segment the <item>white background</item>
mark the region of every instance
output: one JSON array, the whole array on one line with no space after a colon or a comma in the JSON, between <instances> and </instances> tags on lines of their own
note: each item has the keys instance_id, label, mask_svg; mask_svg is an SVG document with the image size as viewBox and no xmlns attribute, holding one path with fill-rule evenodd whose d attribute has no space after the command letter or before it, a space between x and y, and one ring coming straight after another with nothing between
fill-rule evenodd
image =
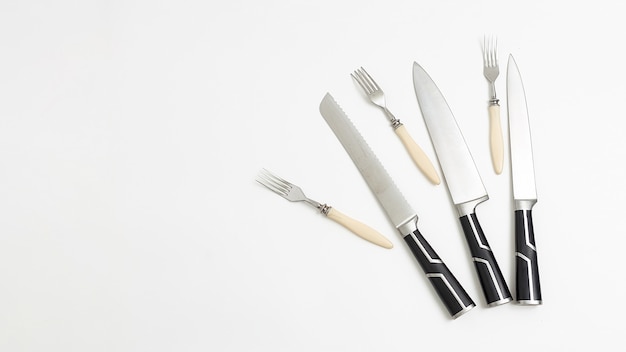
<instances>
[{"instance_id":1,"label":"white background","mask_svg":"<svg viewBox=\"0 0 626 352\"><path fill-rule=\"evenodd\" d=\"M0 351L435 351L448 350L515 351L620 349L625 310L624 260L624 167L625 26L620 2L522 1L236 1L2 1L0 14ZM502 176L493 173L488 150L487 84L482 74L480 45L484 34L498 35L501 73L496 85L502 101L504 134L507 141L505 69L509 53L514 54L525 82L532 127L539 202L533 211L545 305L486 307L456 215L444 185L432 186L414 167L381 112L369 103L348 74L364 66L386 92L388 105L430 157L436 159L413 92L411 67L417 60L435 80L455 114L491 199L477 208L478 217L514 293L513 223L508 153ZM331 92L361 132L420 217L419 228L477 303L476 309L452 321L417 264L317 109L324 93ZM303 187L307 195L375 227L396 245L389 251L362 240L304 204L288 202L255 183L255 175L263 166Z\"/></svg>"}]
</instances>

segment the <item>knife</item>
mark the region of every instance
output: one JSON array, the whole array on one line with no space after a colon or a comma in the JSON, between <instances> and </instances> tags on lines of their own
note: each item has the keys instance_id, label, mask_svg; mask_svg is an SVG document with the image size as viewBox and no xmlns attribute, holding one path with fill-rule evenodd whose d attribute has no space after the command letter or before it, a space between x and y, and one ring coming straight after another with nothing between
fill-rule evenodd
<instances>
[{"instance_id":1,"label":"knife","mask_svg":"<svg viewBox=\"0 0 626 352\"><path fill-rule=\"evenodd\" d=\"M437 254L421 234L417 227L417 215L404 198L391 178L356 128L331 95L327 93L322 100L320 106L320 112L349 155L392 222L404 239L450 314L454 319L472 309L475 305L473 301L455 277Z\"/></svg>"},{"instance_id":2,"label":"knife","mask_svg":"<svg viewBox=\"0 0 626 352\"><path fill-rule=\"evenodd\" d=\"M483 231L475 214L475 209L478 204L487 200L488 196L463 136L449 107L444 97L429 75L416 61L413 66L413 77L415 90L420 109L428 130L452 200L457 209L461 225L467 241L484 295L489 306L495 306L506 303L512 300L510 292Z\"/></svg>"},{"instance_id":3,"label":"knife","mask_svg":"<svg viewBox=\"0 0 626 352\"><path fill-rule=\"evenodd\" d=\"M519 71L514 58L510 54L507 69L507 96L512 178L515 213L516 281L516 301L521 304L532 305L538 305L542 303L533 224L532 219L532 209L537 201L530 129L525 92Z\"/></svg>"}]
</instances>

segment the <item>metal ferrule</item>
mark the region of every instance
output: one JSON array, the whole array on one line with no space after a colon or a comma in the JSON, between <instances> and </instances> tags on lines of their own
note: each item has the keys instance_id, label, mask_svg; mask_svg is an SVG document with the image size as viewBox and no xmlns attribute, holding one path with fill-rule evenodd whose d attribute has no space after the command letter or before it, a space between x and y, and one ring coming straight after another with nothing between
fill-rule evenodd
<instances>
[{"instance_id":1,"label":"metal ferrule","mask_svg":"<svg viewBox=\"0 0 626 352\"><path fill-rule=\"evenodd\" d=\"M536 204L537 200L535 199L532 199L528 200L515 200L515 210L532 210L533 206Z\"/></svg>"},{"instance_id":2,"label":"metal ferrule","mask_svg":"<svg viewBox=\"0 0 626 352\"><path fill-rule=\"evenodd\" d=\"M513 300L512 299L511 297L508 297L488 304L488 307L493 307L501 305L509 302Z\"/></svg>"},{"instance_id":3,"label":"metal ferrule","mask_svg":"<svg viewBox=\"0 0 626 352\"><path fill-rule=\"evenodd\" d=\"M413 233L417 230L417 224L418 216L414 215L401 224L397 226L396 227L403 237Z\"/></svg>"},{"instance_id":4,"label":"metal ferrule","mask_svg":"<svg viewBox=\"0 0 626 352\"><path fill-rule=\"evenodd\" d=\"M328 214L330 210L332 207L327 205L328 204L320 204L318 208L323 215L328 216Z\"/></svg>"},{"instance_id":5,"label":"metal ferrule","mask_svg":"<svg viewBox=\"0 0 626 352\"><path fill-rule=\"evenodd\" d=\"M456 205L459 216L460 217L467 216L475 212L475 209L477 205L489 199L488 195L483 196L477 199L466 202L459 204Z\"/></svg>"},{"instance_id":6,"label":"metal ferrule","mask_svg":"<svg viewBox=\"0 0 626 352\"><path fill-rule=\"evenodd\" d=\"M499 99L498 99L494 96L493 98L489 100L490 105L499 105Z\"/></svg>"},{"instance_id":7,"label":"metal ferrule","mask_svg":"<svg viewBox=\"0 0 626 352\"><path fill-rule=\"evenodd\" d=\"M515 302L520 305L541 305L542 303L542 301L540 300L519 300Z\"/></svg>"}]
</instances>

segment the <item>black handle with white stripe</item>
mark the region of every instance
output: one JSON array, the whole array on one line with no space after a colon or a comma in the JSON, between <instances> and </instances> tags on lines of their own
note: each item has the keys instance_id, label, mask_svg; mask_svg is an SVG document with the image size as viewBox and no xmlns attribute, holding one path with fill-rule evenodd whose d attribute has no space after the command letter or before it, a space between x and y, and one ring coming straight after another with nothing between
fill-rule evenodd
<instances>
[{"instance_id":1,"label":"black handle with white stripe","mask_svg":"<svg viewBox=\"0 0 626 352\"><path fill-rule=\"evenodd\" d=\"M452 317L456 318L473 308L475 304L456 278L420 233L417 229L412 233L405 236L404 239L419 263L437 293Z\"/></svg>"},{"instance_id":2,"label":"black handle with white stripe","mask_svg":"<svg viewBox=\"0 0 626 352\"><path fill-rule=\"evenodd\" d=\"M516 299L518 303L529 305L537 305L542 303L539 275L532 217L532 210L515 210L515 232L516 254Z\"/></svg>"},{"instance_id":3,"label":"black handle with white stripe","mask_svg":"<svg viewBox=\"0 0 626 352\"><path fill-rule=\"evenodd\" d=\"M511 294L506 283L482 229L474 212L459 218L468 244L484 295L489 306L495 306L506 303L512 300Z\"/></svg>"}]
</instances>

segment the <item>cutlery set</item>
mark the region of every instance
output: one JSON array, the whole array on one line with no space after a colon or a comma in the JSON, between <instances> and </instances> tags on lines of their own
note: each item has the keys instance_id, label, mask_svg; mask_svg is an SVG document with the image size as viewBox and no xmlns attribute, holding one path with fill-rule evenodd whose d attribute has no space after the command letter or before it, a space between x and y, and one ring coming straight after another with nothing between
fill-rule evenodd
<instances>
[{"instance_id":1,"label":"cutlery set","mask_svg":"<svg viewBox=\"0 0 626 352\"><path fill-rule=\"evenodd\" d=\"M428 73L415 61L413 67L413 82L418 104L439 163L442 175L458 216L487 305L496 306L510 302L513 298L476 215L476 206L490 198L453 114L442 93ZM401 235L453 319L476 307L475 303L418 229L418 216L403 196L381 163L347 115L331 95L327 92L319 106L320 113L359 171L389 219ZM537 200L529 121L525 94L520 74L515 61L510 54L507 69L507 101L509 125L511 168L515 222L516 302L525 305L537 305L542 303L532 216L532 209ZM304 201L360 237L384 248L392 248L392 243L377 231L364 224L345 215L329 206L307 198L300 188L263 169L257 177L257 181L274 192L291 201ZM381 108L415 164L425 177L436 186L442 181L429 158L408 133L405 127L387 108L384 93L368 73L362 67L350 74L373 104ZM491 153L494 170L499 175L502 170L504 151L500 123L500 108L494 84L499 72L496 54L497 42L485 40L483 48L484 75L490 84L489 116Z\"/></svg>"}]
</instances>

